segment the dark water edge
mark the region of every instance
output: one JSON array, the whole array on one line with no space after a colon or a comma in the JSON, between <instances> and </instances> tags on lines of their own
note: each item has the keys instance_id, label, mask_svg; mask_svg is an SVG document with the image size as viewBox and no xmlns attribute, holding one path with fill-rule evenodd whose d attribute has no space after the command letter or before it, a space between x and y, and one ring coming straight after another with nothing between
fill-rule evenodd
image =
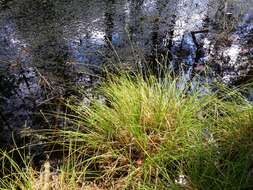
<instances>
[{"instance_id":1,"label":"dark water edge","mask_svg":"<svg viewBox=\"0 0 253 190\"><path fill-rule=\"evenodd\" d=\"M11 132L24 128L46 128L58 125L62 120L49 117L51 125L46 122L43 113L50 111L60 111L64 109L61 105L63 99L76 93L76 88L80 86L84 89L90 89L99 82L101 74L101 68L119 64L124 68L135 67L140 63L145 63L155 71L157 67L157 59L168 68L179 70L183 73L186 80L192 80L196 74L200 73L207 67L211 68L208 77L219 75L223 81L229 84L240 84L251 79L253 61L253 19L252 0L247 0L231 3L215 0L176 0L58 0L2 0L0 4L0 115L0 135L2 144L8 144L12 140Z\"/></svg>"}]
</instances>

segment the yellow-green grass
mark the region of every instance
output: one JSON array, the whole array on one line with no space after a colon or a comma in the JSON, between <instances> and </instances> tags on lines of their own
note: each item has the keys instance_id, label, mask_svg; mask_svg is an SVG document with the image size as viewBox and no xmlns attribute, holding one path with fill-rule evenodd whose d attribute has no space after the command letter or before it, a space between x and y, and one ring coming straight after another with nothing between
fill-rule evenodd
<instances>
[{"instance_id":1,"label":"yellow-green grass","mask_svg":"<svg viewBox=\"0 0 253 190\"><path fill-rule=\"evenodd\" d=\"M189 84L182 87L179 79L168 76L158 80L151 76L145 79L141 76L135 75L124 75L118 77L114 76L109 78L98 91L105 99L91 99L91 105L80 104L67 104L74 114L69 115L69 119L72 123L71 129L55 130L49 138L56 139L55 143L60 144L69 150L67 160L58 174L58 178L66 173L63 184L72 184L68 189L78 189L73 184L91 182L97 186L91 187L86 186L82 188L119 189L159 189L249 189L253 187L251 174L253 142L253 106L235 90L227 88L221 85L215 85L215 90L208 85L205 86L207 93L203 93L203 87L196 87L190 91ZM8 183L8 178L18 182L24 174L29 181L33 181L30 174L30 170L23 171L17 170L18 175L12 174L8 177L1 180L2 186L6 188L17 183ZM67 183L70 178L73 183ZM23 185L30 184L23 181ZM13 167L15 172L15 162ZM41 178L37 176L35 180Z\"/></svg>"}]
</instances>

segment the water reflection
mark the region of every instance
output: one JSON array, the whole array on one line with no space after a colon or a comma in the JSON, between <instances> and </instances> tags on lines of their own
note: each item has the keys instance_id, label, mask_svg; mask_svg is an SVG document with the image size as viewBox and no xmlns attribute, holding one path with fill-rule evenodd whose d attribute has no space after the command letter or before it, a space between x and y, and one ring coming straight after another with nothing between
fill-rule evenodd
<instances>
[{"instance_id":1,"label":"water reflection","mask_svg":"<svg viewBox=\"0 0 253 190\"><path fill-rule=\"evenodd\" d=\"M70 60L75 62L93 64L101 64L103 60L98 61L96 52L99 51L106 56L107 52L107 48L112 44L107 44L107 40L111 41L115 48L123 48L128 49L131 43L143 49L145 54L151 54L157 50L166 49L168 44L172 47L171 39L174 45L184 41L184 45L188 43L189 39L182 39L187 37L189 32L201 29L204 17L206 16L208 1L187 1L183 0L179 1L157 0L148 1L144 0L139 1L135 0L125 0L103 1L96 0L83 2L76 0L64 2L56 1L34 1L27 0L23 1L13 1L9 9L5 11L4 18L10 20L14 23L16 32L21 39L25 39L31 48L31 52L34 62L41 63L47 67L59 60L63 62ZM127 50L123 51L119 50L119 54L124 51L122 58L133 56L124 54ZM190 41L189 46L192 46Z\"/></svg>"}]
</instances>

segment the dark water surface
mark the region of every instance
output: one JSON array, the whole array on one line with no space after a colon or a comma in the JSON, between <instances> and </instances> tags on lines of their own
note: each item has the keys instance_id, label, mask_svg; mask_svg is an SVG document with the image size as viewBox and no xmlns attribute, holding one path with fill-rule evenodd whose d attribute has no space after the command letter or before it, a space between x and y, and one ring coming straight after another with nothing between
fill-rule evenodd
<instances>
[{"instance_id":1,"label":"dark water surface","mask_svg":"<svg viewBox=\"0 0 253 190\"><path fill-rule=\"evenodd\" d=\"M186 77L191 78L194 71L199 71L208 64L214 65L221 74L223 80L227 82L236 81L248 75L252 70L253 44L252 40L253 28L253 0L234 1L236 3L228 3L218 0L1 0L0 5L0 121L1 131L10 130L17 127L31 127L35 125L33 121L34 114L39 112L39 107L49 100L70 93L64 88L67 84L72 86L82 81L87 87L95 79L91 77L97 74L101 65L109 65L116 62L126 66L135 65L146 60L151 60L161 53L168 56L164 63L173 67L177 67L182 64L186 66Z\"/></svg>"},{"instance_id":2,"label":"dark water surface","mask_svg":"<svg viewBox=\"0 0 253 190\"><path fill-rule=\"evenodd\" d=\"M239 15L239 19L252 10L245 10L241 7L252 4L251 0L239 1L242 3L225 4L221 1L213 0L195 0L193 1L185 0L74 0L9 0L4 2L1 9L0 30L0 60L7 62L18 62L26 66L43 68L49 72L50 68L57 67L56 74L60 68L56 65L72 63L78 66L89 66L94 67L108 61L108 58L116 55L112 51L112 45L123 62L134 62L134 55L132 47L141 49L144 55L150 55L157 51L177 53L176 48L184 49L186 55L181 55L183 61L188 64L195 64L193 63L202 57L196 54L198 40L202 40L207 37L207 31L215 33L214 25L221 25L225 28L225 24L232 24L228 18L226 23L221 22L226 16L231 14L231 18ZM195 35L197 39L192 39L192 32L200 32ZM252 23L252 12L247 21ZM239 25L238 21L235 21L234 25ZM206 38L202 43L208 43Z\"/></svg>"}]
</instances>

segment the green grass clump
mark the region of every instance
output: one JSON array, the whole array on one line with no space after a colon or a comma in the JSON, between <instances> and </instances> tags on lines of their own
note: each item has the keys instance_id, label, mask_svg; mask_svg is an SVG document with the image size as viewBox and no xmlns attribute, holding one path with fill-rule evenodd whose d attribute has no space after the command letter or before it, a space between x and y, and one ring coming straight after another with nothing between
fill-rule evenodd
<instances>
[{"instance_id":1,"label":"green grass clump","mask_svg":"<svg viewBox=\"0 0 253 190\"><path fill-rule=\"evenodd\" d=\"M209 90L209 94L204 94L200 87L189 92L189 86L180 87L180 80L169 77L159 80L153 77L144 80L141 76L122 76L111 79L102 86L100 92L105 97L105 101L94 100L91 106L69 106L78 114L75 121L80 131L67 133L63 131L65 138L79 141L77 150L86 157L82 164L88 165L87 170L93 170L96 174L93 180L118 183L120 180L120 189L175 189L179 188L192 189L235 189L248 188L251 184L248 176L252 159L252 120L253 106L236 91L220 85L215 92Z\"/></svg>"},{"instance_id":2,"label":"green grass clump","mask_svg":"<svg viewBox=\"0 0 253 190\"><path fill-rule=\"evenodd\" d=\"M111 77L98 91L104 98L90 100L92 105L77 104L79 105L67 104L75 114L68 116L76 128L53 131L52 139L57 139L57 143L65 146L70 150L66 160L72 160L67 165L68 171L75 171L74 178L83 181L91 181L98 185L96 189L135 189L144 190L155 189L159 190L170 189L251 189L253 184L251 171L253 143L253 106L235 90L229 89L221 85L215 85L215 91L210 87L205 87L209 93L203 93L203 88L197 87L190 91L188 84L183 88L179 80L168 76L163 79L158 79L151 76L145 79L139 75L132 76L125 75L118 77Z\"/></svg>"}]
</instances>

